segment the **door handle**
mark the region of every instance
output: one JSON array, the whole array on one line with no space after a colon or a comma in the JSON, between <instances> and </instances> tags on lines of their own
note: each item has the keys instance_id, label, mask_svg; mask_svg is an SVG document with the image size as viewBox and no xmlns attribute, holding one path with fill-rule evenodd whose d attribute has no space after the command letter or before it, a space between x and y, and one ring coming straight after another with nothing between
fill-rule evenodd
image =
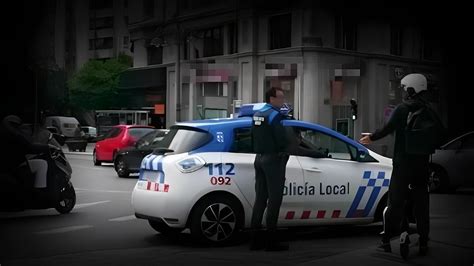
<instances>
[{"instance_id":1,"label":"door handle","mask_svg":"<svg viewBox=\"0 0 474 266\"><path fill-rule=\"evenodd\" d=\"M312 168L307 168L303 169L306 171L313 172L321 173L322 172L319 168L315 167L310 167Z\"/></svg>"}]
</instances>

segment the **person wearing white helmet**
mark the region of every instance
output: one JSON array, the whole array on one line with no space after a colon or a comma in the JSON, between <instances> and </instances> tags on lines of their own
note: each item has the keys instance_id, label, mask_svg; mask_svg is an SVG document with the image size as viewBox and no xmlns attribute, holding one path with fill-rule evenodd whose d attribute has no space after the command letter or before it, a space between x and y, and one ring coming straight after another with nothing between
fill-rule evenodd
<instances>
[{"instance_id":1,"label":"person wearing white helmet","mask_svg":"<svg viewBox=\"0 0 474 266\"><path fill-rule=\"evenodd\" d=\"M425 76L421 74L415 73L406 75L401 81L401 87L404 92L403 102L395 108L388 122L381 128L370 134L365 134L359 141L365 145L369 144L390 134L395 132L394 152L392 160L393 168L389 189L387 207L384 213L384 230L382 238L382 244L378 247L387 252L391 252L390 239L401 232L400 239L400 251L403 258L407 259L409 251L409 242L408 232L404 231L406 226L401 226L405 211L406 203L410 201L414 203L417 226L417 230L420 236L419 241L419 255L425 255L428 247L429 231L429 215L428 172L429 155L425 154L413 154L408 152L405 143L405 130L409 114L417 111L424 107L427 103L424 99L424 95L427 90L427 80Z\"/></svg>"}]
</instances>

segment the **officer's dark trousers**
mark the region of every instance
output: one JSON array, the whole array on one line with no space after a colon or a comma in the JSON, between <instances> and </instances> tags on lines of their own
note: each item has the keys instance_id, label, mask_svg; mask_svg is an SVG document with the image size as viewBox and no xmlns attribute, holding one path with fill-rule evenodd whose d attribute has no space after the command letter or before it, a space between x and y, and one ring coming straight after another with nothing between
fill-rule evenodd
<instances>
[{"instance_id":1,"label":"officer's dark trousers","mask_svg":"<svg viewBox=\"0 0 474 266\"><path fill-rule=\"evenodd\" d=\"M384 214L384 239L387 240L391 237L399 234L401 230L407 229L403 224L403 219L407 219L406 215L407 213L406 206L414 206L414 215L416 220L417 230L420 236L420 241L427 241L429 233L429 203L428 180L428 164L421 161L421 165L413 163L405 164L394 164L389 189L387 209Z\"/></svg>"},{"instance_id":2,"label":"officer's dark trousers","mask_svg":"<svg viewBox=\"0 0 474 266\"><path fill-rule=\"evenodd\" d=\"M256 177L255 186L256 196L253 208L251 223L252 228L255 229L261 228L264 211L267 207L266 222L267 230L272 231L277 230L277 222L282 201L285 178L286 164L289 158L287 155L269 154L257 154L254 163Z\"/></svg>"}]
</instances>

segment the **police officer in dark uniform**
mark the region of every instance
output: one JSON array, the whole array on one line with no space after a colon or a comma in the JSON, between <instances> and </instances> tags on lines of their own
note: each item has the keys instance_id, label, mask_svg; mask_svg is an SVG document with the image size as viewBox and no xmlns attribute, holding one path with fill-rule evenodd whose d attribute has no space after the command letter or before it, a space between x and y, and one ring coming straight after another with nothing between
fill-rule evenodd
<instances>
[{"instance_id":1,"label":"police officer in dark uniform","mask_svg":"<svg viewBox=\"0 0 474 266\"><path fill-rule=\"evenodd\" d=\"M256 154L254 163L255 173L255 188L256 194L251 221L252 233L251 250L256 250L264 248L268 251L273 251L288 250L288 245L280 242L277 233L277 221L283 197L283 191L285 179L286 164L289 158L287 151L286 136L284 128L280 122L286 118L280 113L280 109L284 103L284 94L281 88L273 87L266 92L265 98L267 104L253 115L252 137L253 149ZM266 218L266 233L262 229L262 220L265 209L267 209Z\"/></svg>"},{"instance_id":2,"label":"police officer in dark uniform","mask_svg":"<svg viewBox=\"0 0 474 266\"><path fill-rule=\"evenodd\" d=\"M428 167L429 159L429 155L425 154L412 154L407 152L405 144L405 138L404 131L407 124L407 119L410 112L415 112L424 106L423 94L427 88L427 79L421 74L410 74L401 79L401 85L405 91L404 101L395 108L387 124L382 128L370 134L364 136L359 140L363 144L368 144L384 137L391 133L395 132L394 154L392 159L393 167L389 189L387 209L384 212L384 231L382 235L382 243L379 247L386 252L391 252L390 238L401 232L400 239L400 250L402 258L407 259L409 251L409 239L407 229L407 222L403 223L401 219L406 219L405 214L406 203L411 202L414 204L415 215L419 237L419 255L426 255L429 236L429 199L428 186L429 172Z\"/></svg>"}]
</instances>

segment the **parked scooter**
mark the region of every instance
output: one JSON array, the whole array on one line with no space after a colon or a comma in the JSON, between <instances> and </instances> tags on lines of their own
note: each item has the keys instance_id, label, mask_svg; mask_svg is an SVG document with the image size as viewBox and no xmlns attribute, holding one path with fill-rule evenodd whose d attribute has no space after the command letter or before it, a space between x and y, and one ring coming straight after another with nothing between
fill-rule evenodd
<instances>
[{"instance_id":1,"label":"parked scooter","mask_svg":"<svg viewBox=\"0 0 474 266\"><path fill-rule=\"evenodd\" d=\"M19 166L12 172L7 172L0 170L0 211L22 211L28 209L40 209L55 208L58 212L63 214L68 213L74 208L76 201L76 194L71 180L72 169L63 152L60 145L52 133L44 129L41 129L35 139L50 146L49 152L25 156L28 159L43 159L48 163L47 178L47 184L46 188L38 188L34 187L34 180L35 176L31 171L27 161L23 164ZM8 152L5 156L8 156Z\"/></svg>"}]
</instances>

